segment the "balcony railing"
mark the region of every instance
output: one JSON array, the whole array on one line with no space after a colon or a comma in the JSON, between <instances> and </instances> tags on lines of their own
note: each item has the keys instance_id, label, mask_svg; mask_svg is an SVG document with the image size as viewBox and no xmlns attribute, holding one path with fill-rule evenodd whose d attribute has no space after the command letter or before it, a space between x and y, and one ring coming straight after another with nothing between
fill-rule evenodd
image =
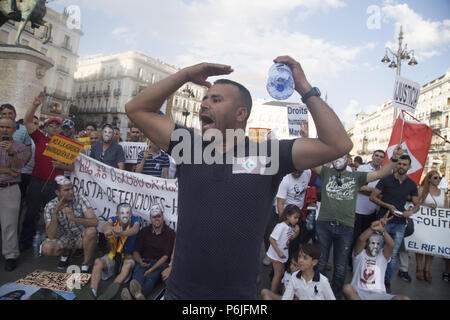
<instances>
[{"instance_id":1,"label":"balcony railing","mask_svg":"<svg viewBox=\"0 0 450 320\"><path fill-rule=\"evenodd\" d=\"M57 99L66 100L68 97L67 93L64 92L60 90L55 90L51 95L55 98Z\"/></svg>"},{"instance_id":2,"label":"balcony railing","mask_svg":"<svg viewBox=\"0 0 450 320\"><path fill-rule=\"evenodd\" d=\"M93 98L94 96L95 98L95 91L90 91L89 93L89 97Z\"/></svg>"},{"instance_id":3,"label":"balcony railing","mask_svg":"<svg viewBox=\"0 0 450 320\"><path fill-rule=\"evenodd\" d=\"M77 92L76 95L77 98L81 98L82 96L82 92Z\"/></svg>"},{"instance_id":4,"label":"balcony railing","mask_svg":"<svg viewBox=\"0 0 450 320\"><path fill-rule=\"evenodd\" d=\"M63 43L61 46L61 48L62 48L71 52L72 52L72 47L71 45L67 43Z\"/></svg>"},{"instance_id":5,"label":"balcony railing","mask_svg":"<svg viewBox=\"0 0 450 320\"><path fill-rule=\"evenodd\" d=\"M103 93L105 97L110 97L111 93L111 92L108 88L106 91L105 89Z\"/></svg>"},{"instance_id":6,"label":"balcony railing","mask_svg":"<svg viewBox=\"0 0 450 320\"><path fill-rule=\"evenodd\" d=\"M61 65L57 65L56 70L60 72L68 74L70 73L69 68L66 67Z\"/></svg>"},{"instance_id":7,"label":"balcony railing","mask_svg":"<svg viewBox=\"0 0 450 320\"><path fill-rule=\"evenodd\" d=\"M88 96L88 92L86 91L84 92L82 92L82 96L83 98L87 98Z\"/></svg>"},{"instance_id":8,"label":"balcony railing","mask_svg":"<svg viewBox=\"0 0 450 320\"><path fill-rule=\"evenodd\" d=\"M119 87L118 89L114 89L114 96L120 96L121 94L121 90Z\"/></svg>"},{"instance_id":9,"label":"balcony railing","mask_svg":"<svg viewBox=\"0 0 450 320\"><path fill-rule=\"evenodd\" d=\"M103 95L103 91L102 90L98 90L97 92L96 90L96 96L98 97L102 97Z\"/></svg>"}]
</instances>

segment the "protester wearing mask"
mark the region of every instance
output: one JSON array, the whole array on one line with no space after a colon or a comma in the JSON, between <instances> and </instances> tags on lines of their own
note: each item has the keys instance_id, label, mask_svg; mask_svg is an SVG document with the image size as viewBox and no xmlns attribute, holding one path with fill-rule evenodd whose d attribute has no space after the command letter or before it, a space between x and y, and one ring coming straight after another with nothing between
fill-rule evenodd
<instances>
[{"instance_id":1,"label":"protester wearing mask","mask_svg":"<svg viewBox=\"0 0 450 320\"><path fill-rule=\"evenodd\" d=\"M93 144L91 149L90 156L91 157L105 164L115 168L124 169L125 165L125 158L123 149L120 145L113 141L114 132L113 128L110 124L105 124L102 129L102 141L97 143Z\"/></svg>"},{"instance_id":2,"label":"protester wearing mask","mask_svg":"<svg viewBox=\"0 0 450 320\"><path fill-rule=\"evenodd\" d=\"M393 215L388 219L388 212L382 219L372 222L371 226L360 235L355 245L353 254L354 258L354 271L351 283L344 285L343 292L347 299L352 300L410 300L405 296L396 296L386 293L386 289L384 283L384 275L393 252L394 246L394 242L390 235L383 229L389 220L393 219Z\"/></svg>"},{"instance_id":3,"label":"protester wearing mask","mask_svg":"<svg viewBox=\"0 0 450 320\"><path fill-rule=\"evenodd\" d=\"M322 182L321 195L321 205L318 219L316 225L316 233L322 253L318 266L320 272L325 274L327 264L331 247L333 244L333 254L334 260L333 277L331 283L332 289L337 299L342 298L341 290L345 279L347 263L352 246L356 201L359 190L363 185L388 175L395 165L403 151L399 144L395 150L391 160L380 170L372 172L351 172L346 170L347 164L347 155L332 161L333 168L323 166L312 169L319 175Z\"/></svg>"}]
</instances>

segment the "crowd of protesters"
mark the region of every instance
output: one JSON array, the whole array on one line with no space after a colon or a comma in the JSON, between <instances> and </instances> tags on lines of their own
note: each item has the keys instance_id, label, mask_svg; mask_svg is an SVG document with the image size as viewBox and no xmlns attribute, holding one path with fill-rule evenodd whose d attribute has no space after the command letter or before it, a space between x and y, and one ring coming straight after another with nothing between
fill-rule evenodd
<instances>
[{"instance_id":1,"label":"crowd of protesters","mask_svg":"<svg viewBox=\"0 0 450 320\"><path fill-rule=\"evenodd\" d=\"M171 138L172 132L181 128L166 117L158 115L160 103L182 84L191 81L210 87L203 101L199 116L203 131L213 127L220 130L245 128L251 109L251 96L245 87L230 80L218 80L213 86L205 80L210 76L228 74L233 71L228 65L200 64L186 68L148 88L126 105L127 116L135 123L126 134L112 124L89 123L76 134L74 121L53 117L45 120L41 128L35 113L46 97L43 93L36 97L22 119L16 122L16 109L8 103L1 106L0 133L0 188L2 240L2 253L6 259L5 271L16 269L20 254L31 247L33 237L43 221L46 238L42 245L42 255L60 257L58 268L64 270L69 265L72 252L82 249L84 257L80 272L92 274L90 284L74 291L78 299L110 300L116 296L121 285L129 282L129 288L123 288L121 299L146 299L159 279L167 281L165 299L247 299L256 297L257 255L261 244L267 252L263 264L273 266L271 287L260 292L263 299L409 299L391 293L391 281L400 255L406 227L406 219L418 211L420 206L449 207L445 189L440 188L441 177L436 170L426 174L419 189L406 173L411 166L411 158L398 146L385 165L381 165L387 155L381 150L375 151L370 162L365 165L361 157L350 158L351 143L338 118L308 83L299 62L284 56L273 61L289 64L293 71L296 89L305 100L318 129L319 139L281 140L279 147L279 171L271 175L235 174L235 164L175 164L170 155L176 144ZM179 178L177 247L174 232L165 224L163 207L153 205L147 218L151 224L145 227L141 218L134 214L129 203L118 203L115 217L110 218L98 232L98 220L89 200L75 193L70 176L75 167L47 157L43 154L47 145L56 133L71 139L90 137L90 147L82 153L111 167L164 178ZM124 151L120 144L124 139L133 142L147 142L147 148L139 153L135 164L126 164ZM430 268L433 256L416 255L416 279L431 282ZM99 282L113 277L113 281L103 293L99 292ZM242 144L250 157L251 142L246 138L232 143ZM446 259L442 280L449 281L450 265ZM344 283L349 266L353 274L351 283ZM408 271L399 271L399 277L410 282ZM102 256L95 258L95 248L101 248ZM190 140L195 140L193 130L188 130ZM224 154L228 152L229 144L222 144ZM265 142L267 148L272 148L271 140ZM328 262L333 247L333 262Z\"/></svg>"}]
</instances>

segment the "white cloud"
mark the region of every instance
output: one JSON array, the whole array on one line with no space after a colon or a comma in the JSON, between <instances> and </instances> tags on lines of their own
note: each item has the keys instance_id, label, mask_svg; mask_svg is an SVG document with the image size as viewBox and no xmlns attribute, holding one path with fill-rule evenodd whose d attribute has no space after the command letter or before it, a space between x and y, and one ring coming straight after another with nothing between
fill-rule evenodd
<instances>
[{"instance_id":1,"label":"white cloud","mask_svg":"<svg viewBox=\"0 0 450 320\"><path fill-rule=\"evenodd\" d=\"M424 19L421 14L417 13L406 4L385 3L382 9L383 17L386 22L395 21L395 39L389 42L385 45L393 49L398 47L398 34L402 24L404 37L403 44L408 43L408 49L414 49L415 54L420 58L425 59L438 55L447 50L450 44L450 20L446 19L442 21L433 21Z\"/></svg>"},{"instance_id":2,"label":"white cloud","mask_svg":"<svg viewBox=\"0 0 450 320\"><path fill-rule=\"evenodd\" d=\"M236 70L231 78L243 82L251 90L265 92L263 79L267 79L267 72L274 58L280 55L289 55L301 62L308 79L324 79L335 78L343 70L356 68L355 59L364 51L374 49L374 44L363 44L359 46L352 46L312 37L299 31L292 31L295 20L319 12L327 13L328 11L344 7L345 3L340 0L285 0L271 1L249 0L213 0L205 1L195 0L187 2L180 0L152 1L130 0L126 2L105 0L73 0L82 8L93 9L115 18L120 18L121 27L112 31L113 39L136 43L149 42L153 46L170 43L175 44L185 50L172 52L176 60L167 62L182 67L204 61L208 61L229 64Z\"/></svg>"},{"instance_id":3,"label":"white cloud","mask_svg":"<svg viewBox=\"0 0 450 320\"><path fill-rule=\"evenodd\" d=\"M112 30L111 34L113 38L113 39L117 40L122 41L127 45L128 49L134 49L129 47L135 47L137 43L137 39L135 34L127 27L119 27Z\"/></svg>"}]
</instances>

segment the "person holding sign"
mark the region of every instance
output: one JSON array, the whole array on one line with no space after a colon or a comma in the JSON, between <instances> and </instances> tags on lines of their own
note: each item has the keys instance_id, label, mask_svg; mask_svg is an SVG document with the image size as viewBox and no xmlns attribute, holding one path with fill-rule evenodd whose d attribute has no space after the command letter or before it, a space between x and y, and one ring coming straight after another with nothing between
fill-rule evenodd
<instances>
[{"instance_id":1,"label":"person holding sign","mask_svg":"<svg viewBox=\"0 0 450 320\"><path fill-rule=\"evenodd\" d=\"M51 158L43 154L47 146L54 135L60 132L62 124L62 120L56 117L48 119L45 121L43 132L36 128L33 122L34 116L38 108L43 102L45 98L45 93L41 92L34 100L32 104L28 109L24 117L24 124L35 144L35 165L31 175L32 177L28 189L26 199L27 207L20 237L20 242L21 250L25 250L31 247L32 240L36 230L36 222L40 212L40 208L44 206L57 196L54 191L56 188L55 177L59 175L64 175L64 171L73 171L74 166Z\"/></svg>"},{"instance_id":2,"label":"person holding sign","mask_svg":"<svg viewBox=\"0 0 450 320\"><path fill-rule=\"evenodd\" d=\"M155 144L148 140L147 149L144 151L139 152L135 172L150 175L157 177L168 178L168 173L170 165L170 161L168 155Z\"/></svg>"},{"instance_id":3,"label":"person holding sign","mask_svg":"<svg viewBox=\"0 0 450 320\"><path fill-rule=\"evenodd\" d=\"M439 208L448 208L448 201L446 201L445 193L439 187L441 178L438 172L434 170L432 170L425 176L418 191L419 201L421 205L430 207L434 209ZM433 256L424 254L416 253L416 276L417 280L425 280L428 282L432 282L432 277L430 271L431 265L433 260ZM425 257L425 265L422 264L424 255Z\"/></svg>"},{"instance_id":4,"label":"person holding sign","mask_svg":"<svg viewBox=\"0 0 450 320\"><path fill-rule=\"evenodd\" d=\"M186 83L192 82L209 88L201 103L199 117L202 124L203 139L210 132L220 132L225 138L227 130L240 134L240 138L233 137L231 141L222 141L216 151L223 154L233 148L245 145L245 158L256 155L247 148L253 143L244 134L252 105L252 99L248 90L239 83L226 79L217 80L213 86L206 80L210 77L233 73L231 66L221 64L203 63L187 67L148 87L125 105L126 111L131 121L144 131L145 135L169 154L179 145L190 144L185 153L187 160L177 165L179 189L177 239L171 273L167 281L165 299L255 299L257 295L258 262L261 245L274 198L279 184L285 175L296 170L304 170L325 163L348 153L352 147L352 143L339 119L333 111L320 97L320 91L310 85L299 62L288 56L279 56L273 62L285 63L291 68L296 91L302 96L316 124L318 135L316 139L302 138L294 140L271 140L260 143L273 150L272 161L276 167L272 172L261 171L257 174L248 174L248 167L256 167L246 159L247 167L216 161L210 165L201 153L211 146L205 144L196 150L194 143L198 136L194 131L177 125L168 116L157 114L165 100ZM194 153L200 164L192 163ZM174 136L182 133L182 139Z\"/></svg>"}]
</instances>

